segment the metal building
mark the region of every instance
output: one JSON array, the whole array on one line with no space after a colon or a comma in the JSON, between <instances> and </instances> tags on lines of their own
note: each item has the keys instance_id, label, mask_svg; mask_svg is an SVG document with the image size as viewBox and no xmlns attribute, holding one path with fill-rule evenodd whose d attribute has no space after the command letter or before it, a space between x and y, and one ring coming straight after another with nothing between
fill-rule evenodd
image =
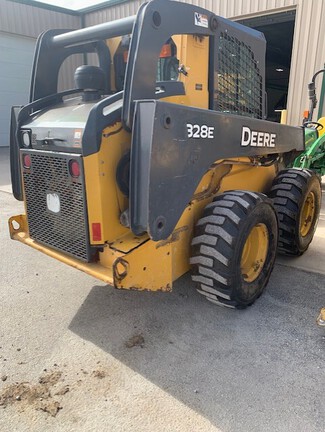
<instances>
[{"instance_id":1,"label":"metal building","mask_svg":"<svg viewBox=\"0 0 325 432\"><path fill-rule=\"evenodd\" d=\"M7 0L0 0L0 111L0 146L9 146L9 132L10 112L11 106L25 104L28 100L31 70L34 50L37 38L40 33L50 28L61 28L65 29L80 28L80 17L67 11L63 11L57 8L45 8L41 6L23 4ZM62 85L65 86L65 80L70 79L67 74L62 73L61 76Z\"/></svg>"},{"instance_id":2,"label":"metal building","mask_svg":"<svg viewBox=\"0 0 325 432\"><path fill-rule=\"evenodd\" d=\"M288 86L287 97L284 105L278 108L287 108L288 112L287 123L294 125L301 124L303 111L308 109L307 85L315 71L324 67L325 57L325 0L180 0L185 2L194 4L213 11L218 15L248 24L254 20L258 31L281 22L288 27L292 25L292 34L286 35L285 31L278 35L279 49L278 56L281 57L281 50L288 42L288 38L292 37L292 53L290 53L288 68L287 72ZM89 26L106 21L116 19L135 14L142 1L138 0L121 1L113 6L90 11L85 15L85 25ZM321 91L321 83L317 86L318 92L318 99L322 99L320 95ZM275 29L273 39L277 37ZM272 56L277 56L275 51Z\"/></svg>"},{"instance_id":3,"label":"metal building","mask_svg":"<svg viewBox=\"0 0 325 432\"><path fill-rule=\"evenodd\" d=\"M307 92L307 84L315 71L323 67L325 60L325 44L323 35L325 30L325 0L180 0L206 8L220 15L256 28L265 32L269 48L267 54L267 85L269 92L269 117L272 121L278 119L274 113L277 109L287 108L288 112L287 122L294 125L301 124L303 110L308 109ZM102 4L76 12L48 6L32 0L0 0L0 146L8 146L9 114L11 105L24 104L28 99L28 90L33 51L38 34L47 29L54 28L63 28L70 29L93 25L135 14L143 0L109 0ZM80 59L67 66L61 75L61 83L65 88L70 84L73 67L79 63ZM322 85L317 83L318 95L322 109L322 98L325 88L321 91Z\"/></svg>"}]
</instances>

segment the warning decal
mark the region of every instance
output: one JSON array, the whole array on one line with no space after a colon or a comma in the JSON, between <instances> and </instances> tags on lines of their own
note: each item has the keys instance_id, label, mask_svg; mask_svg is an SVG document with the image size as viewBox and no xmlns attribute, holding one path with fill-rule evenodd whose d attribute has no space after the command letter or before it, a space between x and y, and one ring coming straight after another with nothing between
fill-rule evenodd
<instances>
[{"instance_id":1,"label":"warning decal","mask_svg":"<svg viewBox=\"0 0 325 432\"><path fill-rule=\"evenodd\" d=\"M194 22L196 26L198 26L208 28L208 17L206 15L195 12L194 15Z\"/></svg>"},{"instance_id":2,"label":"warning decal","mask_svg":"<svg viewBox=\"0 0 325 432\"><path fill-rule=\"evenodd\" d=\"M81 147L82 139L82 134L83 130L81 129L75 129L74 132L74 138L73 147Z\"/></svg>"}]
</instances>

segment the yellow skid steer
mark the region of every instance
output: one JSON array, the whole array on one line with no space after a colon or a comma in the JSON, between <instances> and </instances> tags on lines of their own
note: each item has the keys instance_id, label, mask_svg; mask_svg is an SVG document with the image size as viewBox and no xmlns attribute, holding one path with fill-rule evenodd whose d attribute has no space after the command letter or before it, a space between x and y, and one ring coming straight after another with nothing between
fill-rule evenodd
<instances>
[{"instance_id":1,"label":"yellow skid steer","mask_svg":"<svg viewBox=\"0 0 325 432\"><path fill-rule=\"evenodd\" d=\"M233 308L245 308L258 298L269 280L277 251L291 255L300 255L305 252L313 237L319 215L321 194L319 178L308 169L285 169L305 149L303 129L265 121L265 38L261 33L225 19L197 6L169 0L153 0L141 6L136 16L73 31L49 30L40 35L35 52L29 104L12 110L11 169L14 196L25 203L25 214L13 216L9 222L11 237L61 261L119 288L128 289L170 291L175 280L191 269L192 279L199 292L211 302ZM97 57L97 65L81 64L75 71L75 89L58 92L58 80L60 69L65 60L77 54L83 59Z\"/></svg>"}]
</instances>

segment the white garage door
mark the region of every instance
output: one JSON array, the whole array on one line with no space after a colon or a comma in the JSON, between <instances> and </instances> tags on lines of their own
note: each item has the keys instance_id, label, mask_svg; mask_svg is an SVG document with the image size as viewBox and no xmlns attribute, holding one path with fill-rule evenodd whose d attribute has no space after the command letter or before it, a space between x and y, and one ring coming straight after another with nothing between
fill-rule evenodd
<instances>
[{"instance_id":1,"label":"white garage door","mask_svg":"<svg viewBox=\"0 0 325 432\"><path fill-rule=\"evenodd\" d=\"M0 146L9 146L9 134L10 114L11 106L16 105L22 105L28 102L31 71L34 49L36 41L35 39L0 32L0 122Z\"/></svg>"}]
</instances>

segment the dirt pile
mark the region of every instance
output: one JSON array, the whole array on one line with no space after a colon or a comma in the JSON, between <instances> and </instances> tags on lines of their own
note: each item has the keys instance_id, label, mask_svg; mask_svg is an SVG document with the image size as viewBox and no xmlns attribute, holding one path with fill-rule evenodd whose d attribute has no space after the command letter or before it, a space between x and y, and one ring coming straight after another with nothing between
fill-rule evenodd
<instances>
[{"instance_id":1,"label":"dirt pile","mask_svg":"<svg viewBox=\"0 0 325 432\"><path fill-rule=\"evenodd\" d=\"M59 411L62 407L60 401L53 398L51 390L54 390L54 386L59 383L62 375L62 371L51 371L40 376L37 384L33 384L28 382L24 382L11 384L0 391L0 406L5 408L10 405L16 404L19 405L19 409L23 411L29 406L48 413L52 416L56 416ZM69 390L67 385L65 387L57 391L54 395L65 395Z\"/></svg>"}]
</instances>

